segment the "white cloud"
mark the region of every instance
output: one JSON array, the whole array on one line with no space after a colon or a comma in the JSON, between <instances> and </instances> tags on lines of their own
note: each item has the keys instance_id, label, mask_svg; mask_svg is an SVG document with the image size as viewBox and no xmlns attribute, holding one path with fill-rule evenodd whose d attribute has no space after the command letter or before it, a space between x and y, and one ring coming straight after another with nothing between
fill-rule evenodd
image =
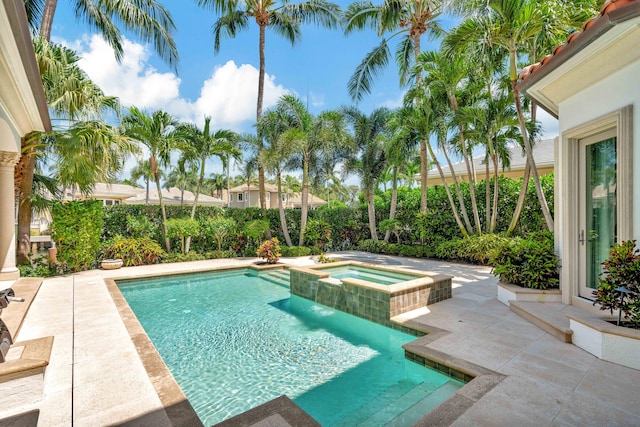
<instances>
[{"instance_id":1,"label":"white cloud","mask_svg":"<svg viewBox=\"0 0 640 427\"><path fill-rule=\"evenodd\" d=\"M148 63L151 53L148 47L125 39L123 46L124 53L121 63L116 62L112 49L100 36L94 35L72 41L56 40L77 51L81 58L79 65L103 90L105 94L119 97L123 106L135 106L148 110L162 109L174 115L180 120L194 122L202 125L205 116L212 116L214 126L220 128L230 128L237 131L248 130L255 119L257 92L258 69L248 64L237 65L231 60L213 70L210 77L202 83L199 97L194 101L183 98L180 94L181 79L171 72L160 72ZM288 91L281 85L276 84L275 77L267 74L265 78L263 109L275 104L278 98Z\"/></svg>"}]
</instances>

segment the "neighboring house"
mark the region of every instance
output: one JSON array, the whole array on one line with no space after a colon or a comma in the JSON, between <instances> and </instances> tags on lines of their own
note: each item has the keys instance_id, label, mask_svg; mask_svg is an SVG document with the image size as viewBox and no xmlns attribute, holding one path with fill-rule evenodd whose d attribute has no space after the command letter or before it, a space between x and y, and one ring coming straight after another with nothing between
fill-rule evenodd
<instances>
[{"instance_id":1,"label":"neighboring house","mask_svg":"<svg viewBox=\"0 0 640 427\"><path fill-rule=\"evenodd\" d=\"M555 146L554 139L545 139L535 144L533 152L536 165L540 176L548 174L554 171L554 157ZM523 177L526 162L526 158L525 154L520 146L513 146L509 148L511 161L509 167L503 168L502 164L499 160L499 175L511 178L519 178ZM476 181L480 181L486 178L486 171L485 156L481 156L473 158L473 170L475 170ZM469 180L465 161L461 161L452 165L458 182L468 182ZM442 180L437 169L434 168L428 171L427 182L427 186L442 185ZM453 184L452 174L450 169L446 163L441 165L447 184ZM493 164L490 160L489 164L490 176L494 176ZM419 181L419 174L417 178Z\"/></svg>"},{"instance_id":2,"label":"neighboring house","mask_svg":"<svg viewBox=\"0 0 640 427\"><path fill-rule=\"evenodd\" d=\"M540 63L529 66L521 72L519 87L523 93L559 119L559 140L555 167L556 197L561 203L555 210L555 243L561 266L560 284L563 304L576 304L590 300L601 270L601 262L607 258L611 243L640 238L640 205L633 202L640 199L640 0L608 0L597 17L584 24L583 31L569 35L567 43L558 47Z\"/></svg>"},{"instance_id":3,"label":"neighboring house","mask_svg":"<svg viewBox=\"0 0 640 427\"><path fill-rule=\"evenodd\" d=\"M16 245L15 224L14 168L20 157L21 138L33 131L51 131L51 126L48 109L28 26L23 0L0 0L0 201L0 282L4 282L0 288L4 288L18 278L20 274L15 262Z\"/></svg>"},{"instance_id":4,"label":"neighboring house","mask_svg":"<svg viewBox=\"0 0 640 427\"><path fill-rule=\"evenodd\" d=\"M248 186L245 184L229 189L229 207L245 208L248 207L260 207L259 190L257 185L251 184ZM284 208L301 208L302 205L301 194L289 192L283 189L282 198ZM274 209L278 209L278 193L276 185L265 183L266 197L267 208ZM314 209L327 203L327 202L314 195L309 192L308 203L309 209Z\"/></svg>"},{"instance_id":5,"label":"neighboring house","mask_svg":"<svg viewBox=\"0 0 640 427\"><path fill-rule=\"evenodd\" d=\"M137 204L146 204L147 200L146 189L136 187L124 184L118 184L98 183L90 195L82 195L74 193L69 190L65 191L63 200L75 200L90 199L101 200L105 206L124 204L130 205ZM189 191L182 193L180 189L173 187L169 189L162 189L163 202L167 205L185 205L192 206L195 199L195 194ZM215 206L222 207L225 203L220 199L201 194L198 197L198 206ZM148 204L153 205L159 205L159 199L157 189L149 189L149 197Z\"/></svg>"}]
</instances>

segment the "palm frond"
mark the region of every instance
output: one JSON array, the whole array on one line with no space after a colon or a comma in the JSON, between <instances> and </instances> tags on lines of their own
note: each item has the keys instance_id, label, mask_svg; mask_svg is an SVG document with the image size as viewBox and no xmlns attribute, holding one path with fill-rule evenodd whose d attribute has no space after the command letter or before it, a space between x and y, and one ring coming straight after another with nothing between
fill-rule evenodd
<instances>
[{"instance_id":1,"label":"palm frond","mask_svg":"<svg viewBox=\"0 0 640 427\"><path fill-rule=\"evenodd\" d=\"M352 99L357 102L361 100L365 94L371 93L372 84L374 79L388 63L390 53L386 39L382 39L381 43L366 55L362 62L359 64L354 73L350 78L347 85L348 92Z\"/></svg>"},{"instance_id":2,"label":"palm frond","mask_svg":"<svg viewBox=\"0 0 640 427\"><path fill-rule=\"evenodd\" d=\"M233 38L242 30L247 29L249 24L248 17L243 11L234 10L225 15L221 16L215 23L212 28L212 30L214 37L214 51L217 53L220 49L220 40L223 38Z\"/></svg>"},{"instance_id":3,"label":"palm frond","mask_svg":"<svg viewBox=\"0 0 640 427\"><path fill-rule=\"evenodd\" d=\"M370 1L352 2L344 12L344 23L343 25L345 34L348 34L354 31L369 28L377 31L378 29L380 18L380 9L371 2Z\"/></svg>"}]
</instances>

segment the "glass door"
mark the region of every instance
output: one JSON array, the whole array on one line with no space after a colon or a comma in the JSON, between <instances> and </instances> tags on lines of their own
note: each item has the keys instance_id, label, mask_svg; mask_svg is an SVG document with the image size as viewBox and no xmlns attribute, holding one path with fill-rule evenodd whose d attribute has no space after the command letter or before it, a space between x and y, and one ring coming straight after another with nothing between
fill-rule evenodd
<instances>
[{"instance_id":1,"label":"glass door","mask_svg":"<svg viewBox=\"0 0 640 427\"><path fill-rule=\"evenodd\" d=\"M598 286L598 278L602 270L601 263L608 258L609 248L617 239L617 161L615 128L580 141L580 215L579 222L580 262L580 296L593 299L592 291Z\"/></svg>"}]
</instances>

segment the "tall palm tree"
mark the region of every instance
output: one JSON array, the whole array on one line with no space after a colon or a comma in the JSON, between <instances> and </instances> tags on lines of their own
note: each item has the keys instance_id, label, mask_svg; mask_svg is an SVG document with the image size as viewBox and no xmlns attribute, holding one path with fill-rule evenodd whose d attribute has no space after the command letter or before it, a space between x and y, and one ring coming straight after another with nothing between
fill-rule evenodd
<instances>
[{"instance_id":1,"label":"tall palm tree","mask_svg":"<svg viewBox=\"0 0 640 427\"><path fill-rule=\"evenodd\" d=\"M167 232L166 223L167 219L165 207L161 189L160 176L160 169L169 165L171 153L179 140L176 130L177 121L169 114L163 111L158 110L150 114L144 112L136 107L130 107L127 114L122 121L123 133L146 147L149 152L149 163L154 177L161 209L163 225L163 235L165 238L165 245L168 252L170 249L170 239L166 236Z\"/></svg>"},{"instance_id":2,"label":"tall palm tree","mask_svg":"<svg viewBox=\"0 0 640 427\"><path fill-rule=\"evenodd\" d=\"M533 179L537 195L548 230L553 232L553 219L540 183L539 176L533 155L533 150L522 105L521 96L517 87L518 74L517 59L528 43L539 35L543 28L543 16L536 3L529 0L490 0L488 4L490 9L487 14L469 19L461 24L447 36L443 44L449 54L466 49L469 44L480 44L501 47L508 55L509 68L508 72L511 85L511 92L515 103L523 146L527 159L527 163ZM512 232L515 227L513 220L508 232ZM528 185L528 179L523 182L523 188ZM517 210L513 217L517 222Z\"/></svg>"},{"instance_id":3,"label":"tall palm tree","mask_svg":"<svg viewBox=\"0 0 640 427\"><path fill-rule=\"evenodd\" d=\"M164 184L165 189L170 190L173 186L181 191L180 205L184 207L184 195L185 191L193 191L197 185L198 177L197 165L187 159L187 158L183 156L177 160L176 167L172 167L166 177Z\"/></svg>"},{"instance_id":4,"label":"tall palm tree","mask_svg":"<svg viewBox=\"0 0 640 427\"><path fill-rule=\"evenodd\" d=\"M197 178L197 182L194 194L194 202L191 211L190 218L194 219L198 200L203 184L205 177L205 169L206 161L213 157L217 157L222 161L230 156L239 159L241 156L241 152L236 146L239 136L233 131L226 129L221 129L215 131L211 129L211 117L206 116L203 129L201 130L194 124L181 125L178 129L182 140L177 147L182 151L185 158L193 162L196 167L199 171ZM189 251L191 240L190 235L186 243L186 251Z\"/></svg>"},{"instance_id":5,"label":"tall palm tree","mask_svg":"<svg viewBox=\"0 0 640 427\"><path fill-rule=\"evenodd\" d=\"M85 126L84 132L80 133L81 121L99 119L105 110L119 112L119 103L117 98L105 96L101 89L78 67L79 58L73 51L58 44L50 43L39 36L33 40L34 48L55 132L51 135L36 133L29 134L21 140L21 156L14 170L14 181L18 204L18 243L16 247L16 260L19 265L28 261L28 255L30 251L30 227L32 211L31 207L35 172L38 161L44 161L45 157L39 155L52 148L51 144L56 141L55 135L60 136L60 132L71 126L76 136L83 136L85 142L95 138L96 142L106 142L106 132L113 132L112 142L122 141L112 127L103 127L90 123ZM79 154L63 150L58 153ZM89 136L89 132L95 132L95 136Z\"/></svg>"},{"instance_id":6,"label":"tall palm tree","mask_svg":"<svg viewBox=\"0 0 640 427\"><path fill-rule=\"evenodd\" d=\"M315 162L315 156L321 153L329 151L327 147L338 147L347 143L348 139L343 115L335 111L326 111L315 117L311 114L300 99L294 95L289 94L281 96L275 107L286 117L289 128L279 137L281 143L292 147L292 152L295 152L303 171L302 180L302 207L299 245L303 245L308 212L309 174L310 165Z\"/></svg>"},{"instance_id":7,"label":"tall palm tree","mask_svg":"<svg viewBox=\"0 0 640 427\"><path fill-rule=\"evenodd\" d=\"M375 110L368 116L364 114L355 108L344 108L343 112L352 128L354 140L359 152L358 157L351 157L345 164L345 172L350 173L355 173L360 176L362 186L367 198L369 225L372 240L377 240L374 197L375 189L387 165L386 149L389 144L390 137L386 127L390 116L390 111L385 108L379 108Z\"/></svg>"},{"instance_id":8,"label":"tall palm tree","mask_svg":"<svg viewBox=\"0 0 640 427\"><path fill-rule=\"evenodd\" d=\"M73 0L69 6L75 10L76 18L84 22L91 28L97 30L113 49L117 60L121 61L123 53L123 37L118 25L122 26L125 31L135 34L144 42L151 42L160 58L171 66L176 68L179 58L177 48L172 36L175 25L169 12L161 3L155 0ZM58 0L24 0L32 32L37 34L50 41L54 17L58 4Z\"/></svg>"},{"instance_id":9,"label":"tall palm tree","mask_svg":"<svg viewBox=\"0 0 640 427\"><path fill-rule=\"evenodd\" d=\"M293 45L301 38L301 32L300 25L305 24L314 24L323 26L327 28L335 28L339 25L341 12L338 5L324 0L309 0L297 3L290 3L284 0L280 4L273 0L248 0L241 2L234 0L196 0L199 5L212 8L215 12L221 15L213 26L215 52L219 51L221 38L228 37L235 38L239 32L248 28L250 18L254 19L259 29L259 67L256 121L261 118L263 106L265 66L265 37L266 29L270 28L277 34L283 37ZM260 205L265 208L266 200L264 182L264 170L260 165L258 171L260 194Z\"/></svg>"}]
</instances>

